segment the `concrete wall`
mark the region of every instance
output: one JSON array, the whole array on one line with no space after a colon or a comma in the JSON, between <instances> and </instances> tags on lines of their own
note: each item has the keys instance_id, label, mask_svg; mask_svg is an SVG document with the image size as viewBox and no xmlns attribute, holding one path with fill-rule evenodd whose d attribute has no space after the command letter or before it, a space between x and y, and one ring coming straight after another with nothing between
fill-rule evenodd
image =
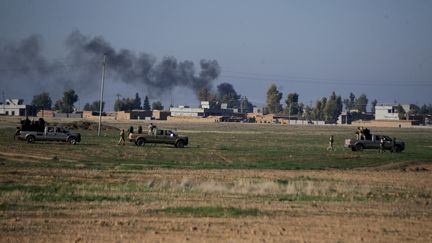
<instances>
[{"instance_id":1,"label":"concrete wall","mask_svg":"<svg viewBox=\"0 0 432 243\"><path fill-rule=\"evenodd\" d=\"M353 121L351 125L355 126L374 127L411 127L416 125L416 121L402 120L372 120L370 121Z\"/></svg>"},{"instance_id":2,"label":"concrete wall","mask_svg":"<svg viewBox=\"0 0 432 243\"><path fill-rule=\"evenodd\" d=\"M186 122L194 122L211 123L215 123L220 122L222 117L220 116L209 116L204 118L200 117L183 116L179 116L173 117L174 116L171 116L167 117L168 122L169 121Z\"/></svg>"},{"instance_id":3,"label":"concrete wall","mask_svg":"<svg viewBox=\"0 0 432 243\"><path fill-rule=\"evenodd\" d=\"M159 120L167 120L168 116L172 115L171 114L171 112L167 111L165 111L153 110L153 115L154 119Z\"/></svg>"}]
</instances>

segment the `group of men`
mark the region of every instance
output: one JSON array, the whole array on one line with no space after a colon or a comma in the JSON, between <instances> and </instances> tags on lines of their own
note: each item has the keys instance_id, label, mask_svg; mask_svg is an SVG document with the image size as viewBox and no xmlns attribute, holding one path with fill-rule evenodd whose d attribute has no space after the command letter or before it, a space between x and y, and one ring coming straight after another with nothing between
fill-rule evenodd
<instances>
[{"instance_id":1,"label":"group of men","mask_svg":"<svg viewBox=\"0 0 432 243\"><path fill-rule=\"evenodd\" d=\"M157 126L152 123L150 123L148 127L148 135L156 135L157 133ZM120 131L120 138L118 144L118 145L123 144L121 145L125 145L125 131L126 130L122 129ZM133 127L131 126L129 130L128 138L131 139L131 137L134 131ZM142 133L142 126L139 126L138 129L138 133Z\"/></svg>"},{"instance_id":2,"label":"group of men","mask_svg":"<svg viewBox=\"0 0 432 243\"><path fill-rule=\"evenodd\" d=\"M361 127L357 127L356 136L357 140L369 140L371 135L370 130L367 128Z\"/></svg>"}]
</instances>

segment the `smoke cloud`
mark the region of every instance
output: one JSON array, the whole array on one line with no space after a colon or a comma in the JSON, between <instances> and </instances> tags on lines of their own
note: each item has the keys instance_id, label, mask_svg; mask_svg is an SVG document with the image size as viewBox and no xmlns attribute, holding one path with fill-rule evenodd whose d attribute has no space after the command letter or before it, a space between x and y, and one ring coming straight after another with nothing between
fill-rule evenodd
<instances>
[{"instance_id":1,"label":"smoke cloud","mask_svg":"<svg viewBox=\"0 0 432 243\"><path fill-rule=\"evenodd\" d=\"M77 31L73 31L66 39L65 44L67 52L66 60L59 61L50 61L42 55L43 42L39 36L34 35L19 42L0 42L0 80L1 84L17 85L10 81L17 80L27 89L50 91L57 89L74 88L79 93L86 90L96 90L100 83L102 58L105 53L107 60L107 78L133 85L139 88L143 86L150 92L149 96L157 96L171 91L176 87L185 87L191 89L197 94L203 88L212 88L212 84L220 74L220 66L216 60L201 60L199 64L200 68L199 73L196 72L194 63L190 61L179 61L174 57L165 57L159 62L151 55L144 53L139 53L126 49L115 50L103 37L92 37L86 36ZM61 93L64 90L56 90Z\"/></svg>"}]
</instances>

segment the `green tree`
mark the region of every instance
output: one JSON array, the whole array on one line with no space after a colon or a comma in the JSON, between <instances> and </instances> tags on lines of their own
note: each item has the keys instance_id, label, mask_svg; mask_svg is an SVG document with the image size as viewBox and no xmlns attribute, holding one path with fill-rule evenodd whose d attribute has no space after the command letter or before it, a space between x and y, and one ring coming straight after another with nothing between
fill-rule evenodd
<instances>
[{"instance_id":1,"label":"green tree","mask_svg":"<svg viewBox=\"0 0 432 243\"><path fill-rule=\"evenodd\" d=\"M298 105L299 94L297 93L290 93L287 95L287 99L285 101L286 105L285 109L285 113L291 115L297 115L299 112L299 103Z\"/></svg>"},{"instance_id":2,"label":"green tree","mask_svg":"<svg viewBox=\"0 0 432 243\"><path fill-rule=\"evenodd\" d=\"M99 112L100 108L100 101L95 101L90 104L91 103L86 103L84 106L83 110L86 111L95 111ZM104 111L105 102L102 102L102 111Z\"/></svg>"},{"instance_id":3,"label":"green tree","mask_svg":"<svg viewBox=\"0 0 432 243\"><path fill-rule=\"evenodd\" d=\"M69 89L69 90L64 91L64 95L62 99L57 101L54 106L55 110L57 110L64 113L69 113L73 112L74 108L74 103L78 101L78 96L73 89Z\"/></svg>"},{"instance_id":4,"label":"green tree","mask_svg":"<svg viewBox=\"0 0 432 243\"><path fill-rule=\"evenodd\" d=\"M157 102L153 102L152 105L152 110L163 110L164 108L164 107L160 101L155 101Z\"/></svg>"},{"instance_id":5,"label":"green tree","mask_svg":"<svg viewBox=\"0 0 432 243\"><path fill-rule=\"evenodd\" d=\"M326 122L332 123L336 123L338 117L341 113L343 108L343 104L341 97L336 95L334 91L333 91L331 95L327 101L325 106L324 109L324 118Z\"/></svg>"},{"instance_id":6,"label":"green tree","mask_svg":"<svg viewBox=\"0 0 432 243\"><path fill-rule=\"evenodd\" d=\"M313 110L310 106L306 106L304 109L304 111L303 116L305 120L310 120L314 119Z\"/></svg>"},{"instance_id":7,"label":"green tree","mask_svg":"<svg viewBox=\"0 0 432 243\"><path fill-rule=\"evenodd\" d=\"M143 110L149 111L150 110L151 110L150 104L148 96L145 96L144 102L143 105Z\"/></svg>"},{"instance_id":8,"label":"green tree","mask_svg":"<svg viewBox=\"0 0 432 243\"><path fill-rule=\"evenodd\" d=\"M420 107L419 114L423 115L427 115L430 114L429 111L428 106L425 104L424 104Z\"/></svg>"},{"instance_id":9,"label":"green tree","mask_svg":"<svg viewBox=\"0 0 432 243\"><path fill-rule=\"evenodd\" d=\"M396 106L396 112L398 113L398 117L400 120L404 120L405 119L405 115L406 113L404 109L401 104L398 104L397 108Z\"/></svg>"},{"instance_id":10,"label":"green tree","mask_svg":"<svg viewBox=\"0 0 432 243\"><path fill-rule=\"evenodd\" d=\"M133 101L133 109L138 109L136 110L142 109L141 104L141 98L140 98L138 93L135 94L135 99Z\"/></svg>"},{"instance_id":11,"label":"green tree","mask_svg":"<svg viewBox=\"0 0 432 243\"><path fill-rule=\"evenodd\" d=\"M312 111L312 119L317 120L322 120L323 109L323 105L322 100L317 100L315 104L315 106Z\"/></svg>"},{"instance_id":12,"label":"green tree","mask_svg":"<svg viewBox=\"0 0 432 243\"><path fill-rule=\"evenodd\" d=\"M349 111L354 108L355 102L355 95L351 92L348 99L344 99L343 102L345 106L345 108L348 112Z\"/></svg>"},{"instance_id":13,"label":"green tree","mask_svg":"<svg viewBox=\"0 0 432 243\"><path fill-rule=\"evenodd\" d=\"M34 96L33 97L31 104L35 106L39 107L45 110L51 110L52 105L52 101L50 97L48 92L43 92L39 94Z\"/></svg>"},{"instance_id":14,"label":"green tree","mask_svg":"<svg viewBox=\"0 0 432 243\"><path fill-rule=\"evenodd\" d=\"M206 87L205 87L200 90L199 89L198 96L199 101L210 101L210 98L211 94L208 88Z\"/></svg>"},{"instance_id":15,"label":"green tree","mask_svg":"<svg viewBox=\"0 0 432 243\"><path fill-rule=\"evenodd\" d=\"M252 103L249 102L246 96L245 96L241 99L240 104L240 108L239 106L240 112L245 113L253 112L253 107Z\"/></svg>"},{"instance_id":16,"label":"green tree","mask_svg":"<svg viewBox=\"0 0 432 243\"><path fill-rule=\"evenodd\" d=\"M375 106L376 106L378 102L375 98L371 103L371 112L374 113L375 113Z\"/></svg>"},{"instance_id":17,"label":"green tree","mask_svg":"<svg viewBox=\"0 0 432 243\"><path fill-rule=\"evenodd\" d=\"M357 98L356 97L354 108L361 112L366 112L366 110L368 102L367 96L364 94L362 94L362 95Z\"/></svg>"},{"instance_id":18,"label":"green tree","mask_svg":"<svg viewBox=\"0 0 432 243\"><path fill-rule=\"evenodd\" d=\"M283 95L281 91L280 93L275 84L272 84L269 88L267 92L267 108L269 113L274 113L276 114L281 112L282 110L282 106L280 103L281 100Z\"/></svg>"}]
</instances>

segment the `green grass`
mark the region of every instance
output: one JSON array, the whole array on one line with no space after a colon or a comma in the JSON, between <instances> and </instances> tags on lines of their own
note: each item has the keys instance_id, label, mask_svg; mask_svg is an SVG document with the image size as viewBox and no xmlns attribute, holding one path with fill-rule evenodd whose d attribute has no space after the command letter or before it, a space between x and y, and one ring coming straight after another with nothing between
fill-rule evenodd
<instances>
[{"instance_id":1,"label":"green grass","mask_svg":"<svg viewBox=\"0 0 432 243\"><path fill-rule=\"evenodd\" d=\"M384 128L373 128L373 132L385 134L402 139L406 142L406 150L401 153L388 153L380 154L375 150L360 152L354 152L342 146L345 138L354 138L354 128L338 126L300 126L233 124L201 124L197 125L179 124L178 133L189 136L190 145L183 149L177 149L170 145L155 145L148 144L144 147L138 147L129 142L124 146L117 146L118 131L112 130L102 132L103 136L98 137L95 131L82 130L82 142L75 146L57 142L37 142L33 144L13 140L14 129L10 128L0 129L0 151L22 155L19 159L0 155L0 167L11 167L62 168L131 171L161 168L192 169L278 169L282 170L293 169L326 169L330 168L347 169L362 167L372 167L395 162L432 162L432 129ZM331 153L326 150L329 135L334 135L336 151ZM25 155L41 156L37 163L27 163Z\"/></svg>"},{"instance_id":2,"label":"green grass","mask_svg":"<svg viewBox=\"0 0 432 243\"><path fill-rule=\"evenodd\" d=\"M263 214L259 210L254 208L250 209L246 209L230 207L229 208L217 207L167 207L169 208L151 210L151 212L178 215L184 215L198 217L229 217L252 216L257 216Z\"/></svg>"}]
</instances>

